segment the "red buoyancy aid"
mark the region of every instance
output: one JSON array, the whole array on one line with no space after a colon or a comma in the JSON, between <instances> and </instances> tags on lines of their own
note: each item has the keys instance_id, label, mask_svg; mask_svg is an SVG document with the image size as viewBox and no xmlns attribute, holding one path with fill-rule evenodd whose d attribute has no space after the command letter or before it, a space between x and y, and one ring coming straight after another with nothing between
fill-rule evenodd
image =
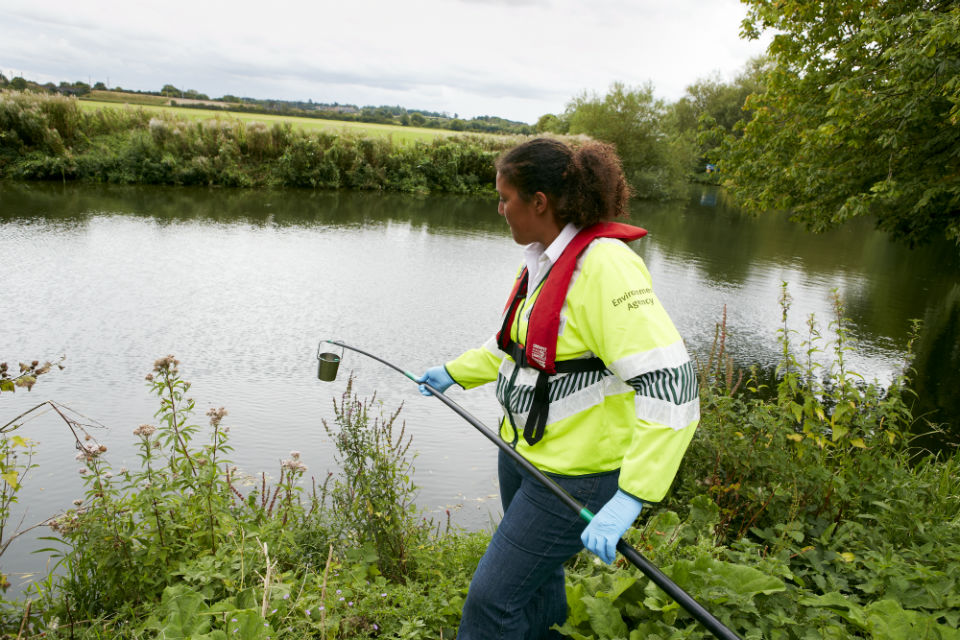
<instances>
[{"instance_id":1,"label":"red buoyancy aid","mask_svg":"<svg viewBox=\"0 0 960 640\"><path fill-rule=\"evenodd\" d=\"M572 373L605 370L605 363L597 357L556 362L556 354L561 310L579 257L595 238L615 238L627 241L639 239L648 234L645 229L620 223L602 222L580 230L567 246L548 272L540 293L530 313L524 347L511 340L511 331L518 307L527 294L529 274L525 266L518 276L505 309L501 330L496 336L499 348L510 355L520 368L528 366L539 370L529 412L523 432L524 438L531 447L542 439L548 419L549 407L549 378L558 373ZM511 423L516 423L511 415Z\"/></svg>"},{"instance_id":2,"label":"red buoyancy aid","mask_svg":"<svg viewBox=\"0 0 960 640\"><path fill-rule=\"evenodd\" d=\"M556 373L556 352L561 311L578 258L595 238L616 238L628 242L644 237L648 232L642 228L617 222L601 222L580 230L567 246L550 270L530 315L524 349L526 362L517 362L521 366L529 366L551 375ZM504 311L505 317L501 330L497 335L498 347L508 352L513 321L520 301L525 298L529 274L525 266L517 278Z\"/></svg>"}]
</instances>

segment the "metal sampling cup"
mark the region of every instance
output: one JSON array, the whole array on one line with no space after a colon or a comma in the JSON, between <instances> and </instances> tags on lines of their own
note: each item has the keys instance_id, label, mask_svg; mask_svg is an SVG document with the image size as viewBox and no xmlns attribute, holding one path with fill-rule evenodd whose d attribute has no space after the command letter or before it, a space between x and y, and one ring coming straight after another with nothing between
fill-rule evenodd
<instances>
[{"instance_id":1,"label":"metal sampling cup","mask_svg":"<svg viewBox=\"0 0 960 640\"><path fill-rule=\"evenodd\" d=\"M329 341L321 341L318 347L317 360L318 358L318 379L328 382L336 380L339 365L342 358L343 349L340 350L340 354L329 351L322 351L325 344L329 345Z\"/></svg>"}]
</instances>

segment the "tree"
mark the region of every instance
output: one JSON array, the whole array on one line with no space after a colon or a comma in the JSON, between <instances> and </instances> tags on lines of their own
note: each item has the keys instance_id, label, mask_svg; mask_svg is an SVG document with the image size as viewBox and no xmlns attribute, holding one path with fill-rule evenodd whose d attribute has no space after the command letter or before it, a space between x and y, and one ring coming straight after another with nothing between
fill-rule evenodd
<instances>
[{"instance_id":1,"label":"tree","mask_svg":"<svg viewBox=\"0 0 960 640\"><path fill-rule=\"evenodd\" d=\"M749 95L763 91L763 79L770 66L763 57L750 60L740 74L731 82L724 82L718 74L701 79L686 88L686 95L669 107L670 120L678 136L682 137L691 145L696 147L695 165L690 168L697 173L702 173L707 162L713 162L724 137L731 134L738 136L742 133L742 126L752 118L752 111L743 108Z\"/></svg>"},{"instance_id":2,"label":"tree","mask_svg":"<svg viewBox=\"0 0 960 640\"><path fill-rule=\"evenodd\" d=\"M565 119L554 114L547 113L541 116L538 120L535 129L537 133L548 133L565 134L569 129L569 122Z\"/></svg>"},{"instance_id":3,"label":"tree","mask_svg":"<svg viewBox=\"0 0 960 640\"><path fill-rule=\"evenodd\" d=\"M181 90L170 84L165 84L160 92L161 95L171 97L180 97L182 94Z\"/></svg>"},{"instance_id":4,"label":"tree","mask_svg":"<svg viewBox=\"0 0 960 640\"><path fill-rule=\"evenodd\" d=\"M617 81L604 98L584 93L569 102L564 116L569 123L569 134L587 134L595 139L614 144L621 158L626 176L638 196L650 198L668 198L680 196L684 189L684 168L687 154L673 145L674 139L664 127L665 108L662 102L654 98L652 84L632 89Z\"/></svg>"},{"instance_id":5,"label":"tree","mask_svg":"<svg viewBox=\"0 0 960 640\"><path fill-rule=\"evenodd\" d=\"M10 80L9 84L10 88L18 91L22 91L27 89L28 85L26 80L21 76L16 76Z\"/></svg>"},{"instance_id":6,"label":"tree","mask_svg":"<svg viewBox=\"0 0 960 640\"><path fill-rule=\"evenodd\" d=\"M856 216L874 216L879 227L914 245L941 234L960 244L960 87L960 5L954 2L927 0L839 0L825 4L797 0L743 0L750 6L743 33L755 39L764 28L778 32L767 50L774 63L766 78L766 90L747 102L755 114L740 138L727 137L720 164L734 197L749 210L786 209L813 231L825 230Z\"/></svg>"}]
</instances>

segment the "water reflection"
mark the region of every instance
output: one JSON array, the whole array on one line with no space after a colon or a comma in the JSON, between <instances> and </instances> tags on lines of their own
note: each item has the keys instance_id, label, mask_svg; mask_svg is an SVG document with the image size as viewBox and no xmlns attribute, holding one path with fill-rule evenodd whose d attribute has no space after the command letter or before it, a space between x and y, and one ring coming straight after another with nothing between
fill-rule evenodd
<instances>
[{"instance_id":1,"label":"water reflection","mask_svg":"<svg viewBox=\"0 0 960 640\"><path fill-rule=\"evenodd\" d=\"M354 227L388 222L404 223L433 232L503 232L503 223L496 214L495 199L471 198L441 195L424 196L389 193L291 190L235 190L193 187L174 188L143 186L92 185L83 186L37 183L0 183L0 220L43 220L78 224L98 214L117 214L149 219L160 224L179 222L245 223L257 226L313 226Z\"/></svg>"}]
</instances>

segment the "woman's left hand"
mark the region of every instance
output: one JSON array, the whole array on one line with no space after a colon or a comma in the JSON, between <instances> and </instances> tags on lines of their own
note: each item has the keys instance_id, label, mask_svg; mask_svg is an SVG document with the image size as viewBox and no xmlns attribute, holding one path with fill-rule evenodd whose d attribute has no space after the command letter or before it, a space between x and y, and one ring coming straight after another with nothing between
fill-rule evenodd
<instances>
[{"instance_id":1,"label":"woman's left hand","mask_svg":"<svg viewBox=\"0 0 960 640\"><path fill-rule=\"evenodd\" d=\"M607 502L593 518L581 534L581 539L585 547L596 555L607 564L611 564L615 557L617 544L622 536L638 517L642 509L643 503L618 489L616 494Z\"/></svg>"}]
</instances>

